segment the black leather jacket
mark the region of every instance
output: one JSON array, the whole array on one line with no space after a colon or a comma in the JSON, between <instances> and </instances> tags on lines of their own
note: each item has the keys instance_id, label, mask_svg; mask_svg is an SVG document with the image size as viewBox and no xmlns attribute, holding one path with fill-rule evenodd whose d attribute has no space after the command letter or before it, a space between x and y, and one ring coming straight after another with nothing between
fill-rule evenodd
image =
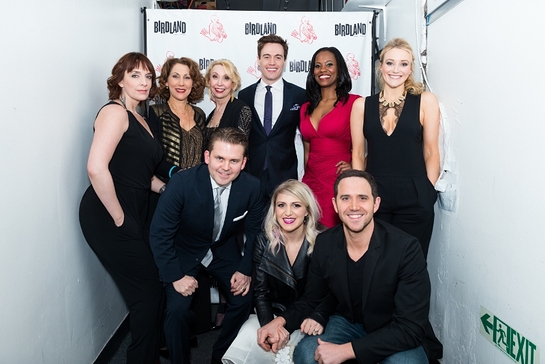
<instances>
[{"instance_id":1,"label":"black leather jacket","mask_svg":"<svg viewBox=\"0 0 545 364\"><path fill-rule=\"evenodd\" d=\"M253 276L254 290L254 301L259 322L261 327L273 320L274 316L282 312L290 305L303 295L310 258L307 254L309 243L305 238L293 266L290 265L284 246L280 245L278 252L274 255L269 248L269 242L263 233L255 240L253 260L254 264ZM327 305L321 305L309 316L325 327L329 315Z\"/></svg>"}]
</instances>

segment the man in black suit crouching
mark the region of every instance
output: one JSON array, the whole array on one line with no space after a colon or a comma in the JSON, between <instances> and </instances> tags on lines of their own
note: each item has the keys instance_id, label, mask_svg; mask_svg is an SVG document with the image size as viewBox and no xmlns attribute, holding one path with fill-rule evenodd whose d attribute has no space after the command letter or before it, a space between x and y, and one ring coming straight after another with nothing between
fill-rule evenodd
<instances>
[{"instance_id":1,"label":"man in black suit crouching","mask_svg":"<svg viewBox=\"0 0 545 364\"><path fill-rule=\"evenodd\" d=\"M300 108L306 99L306 93L304 89L286 81L282 77L288 53L288 46L286 40L275 34L260 37L257 48L259 67L262 75L258 82L247 87L239 92L238 98L252 108L252 126L249 139L249 156L247 171L261 180L262 190L266 207L274 190L279 184L289 179L298 179L297 158L295 146L295 136L300 120ZM267 107L267 96L269 92L271 106Z\"/></svg>"},{"instance_id":2,"label":"man in black suit crouching","mask_svg":"<svg viewBox=\"0 0 545 364\"><path fill-rule=\"evenodd\" d=\"M212 363L219 363L222 356L236 336L239 329L248 317L252 306L250 287L254 238L260 231L263 210L259 180L243 171L246 163L247 137L236 128L219 128L211 135L208 149L205 153L205 163L173 175L160 199L151 225L150 242L155 261L165 288L166 296L165 334L172 363L189 363L190 324L194 317L190 309L192 295L198 286L195 276L203 269L216 279L223 293L227 293L227 305L222 332L214 346L212 354ZM243 226L246 240L242 256L235 236Z\"/></svg>"}]
</instances>

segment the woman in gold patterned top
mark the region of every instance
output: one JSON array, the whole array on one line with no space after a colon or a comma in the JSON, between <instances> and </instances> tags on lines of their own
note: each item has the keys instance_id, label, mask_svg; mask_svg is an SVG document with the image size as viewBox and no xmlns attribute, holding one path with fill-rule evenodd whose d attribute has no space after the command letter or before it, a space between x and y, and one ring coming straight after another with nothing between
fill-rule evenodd
<instances>
[{"instance_id":1,"label":"woman in gold patterned top","mask_svg":"<svg viewBox=\"0 0 545 364\"><path fill-rule=\"evenodd\" d=\"M205 115L203 110L193 105L203 99L205 84L204 78L200 72L196 62L186 57L180 58L170 58L163 65L159 79L159 96L166 101L165 103L152 105L150 109L150 121L153 126L153 132L162 145L164 154L163 160L156 170L156 174L167 181L177 170L189 168L201 163L203 158Z\"/></svg>"},{"instance_id":2,"label":"woman in gold patterned top","mask_svg":"<svg viewBox=\"0 0 545 364\"><path fill-rule=\"evenodd\" d=\"M156 175L166 182L178 171L196 166L203 161L204 141L204 132L206 116L203 110L193 105L203 99L205 86L205 81L196 62L186 57L168 59L162 67L159 79L159 96L167 102L161 104L151 105L149 113L149 117L154 136L158 139L163 149L163 159L155 171ZM206 274L202 274L197 277L200 288L195 292L192 308L197 318L192 334L200 334L210 330L210 313L211 309L210 300L209 279ZM154 211L160 195L155 195L150 198L150 210ZM196 341L196 336L191 339Z\"/></svg>"}]
</instances>

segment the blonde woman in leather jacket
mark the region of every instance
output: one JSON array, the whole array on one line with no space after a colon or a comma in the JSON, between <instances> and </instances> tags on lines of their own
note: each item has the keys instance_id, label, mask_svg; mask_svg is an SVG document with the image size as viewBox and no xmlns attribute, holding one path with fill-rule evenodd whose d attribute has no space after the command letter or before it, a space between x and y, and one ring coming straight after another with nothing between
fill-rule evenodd
<instances>
[{"instance_id":1,"label":"blonde woman in leather jacket","mask_svg":"<svg viewBox=\"0 0 545 364\"><path fill-rule=\"evenodd\" d=\"M311 189L303 183L295 180L288 180L275 188L264 224L264 230L255 243L254 250L253 288L256 313L251 315L239 332L237 337L222 359L223 364L262 363L292 363L291 356L294 348L304 334L315 335L322 333L332 307L332 302L326 301L308 318L301 325L301 329L292 333L287 347L276 354L272 352L266 352L257 345L257 330L269 322L279 313L283 311L303 294L311 255L318 232L318 221L321 213Z\"/></svg>"}]
</instances>

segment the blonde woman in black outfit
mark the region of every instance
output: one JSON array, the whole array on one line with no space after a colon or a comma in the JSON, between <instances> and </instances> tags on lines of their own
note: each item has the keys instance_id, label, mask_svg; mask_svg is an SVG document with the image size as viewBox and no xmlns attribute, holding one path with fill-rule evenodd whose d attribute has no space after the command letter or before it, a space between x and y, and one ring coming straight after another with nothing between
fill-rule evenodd
<instances>
[{"instance_id":1,"label":"blonde woman in black outfit","mask_svg":"<svg viewBox=\"0 0 545 364\"><path fill-rule=\"evenodd\" d=\"M317 308L315 312L301 324L301 329L292 333L288 346L277 354L265 351L257 344L257 329L268 323L278 314L283 311L303 294L306 282L307 272L316 237L318 233L318 223L320 212L316 199L309 187L296 180L289 180L276 187L264 223L264 230L254 244L254 265L252 281L254 288L254 302L257 314L252 315L241 328L237 337L222 359L223 364L261 363L259 364L290 363L293 349L304 335L317 335L323 332L327 318L327 302Z\"/></svg>"},{"instance_id":2,"label":"blonde woman in black outfit","mask_svg":"<svg viewBox=\"0 0 545 364\"><path fill-rule=\"evenodd\" d=\"M439 176L440 164L438 141L440 122L439 104L434 94L424 91L424 85L413 80L414 58L411 47L404 39L394 38L381 51L377 75L382 91L378 94L357 100L353 105L351 117L352 153L352 165L354 169L365 170L372 174L377 183L381 204L375 217L390 223L420 240L425 257L427 255L433 227L434 215L434 206L437 196L434 186Z\"/></svg>"},{"instance_id":3,"label":"blonde woman in black outfit","mask_svg":"<svg viewBox=\"0 0 545 364\"><path fill-rule=\"evenodd\" d=\"M217 128L228 127L234 127L239 129L249 138L251 128L252 116L251 109L242 101L235 97L235 92L240 89L241 83L241 78L235 65L230 61L226 59L221 59L210 62L205 75L206 86L209 90L210 99L215 103L216 107L208 116L206 121L205 140L208 140L209 135Z\"/></svg>"}]
</instances>

